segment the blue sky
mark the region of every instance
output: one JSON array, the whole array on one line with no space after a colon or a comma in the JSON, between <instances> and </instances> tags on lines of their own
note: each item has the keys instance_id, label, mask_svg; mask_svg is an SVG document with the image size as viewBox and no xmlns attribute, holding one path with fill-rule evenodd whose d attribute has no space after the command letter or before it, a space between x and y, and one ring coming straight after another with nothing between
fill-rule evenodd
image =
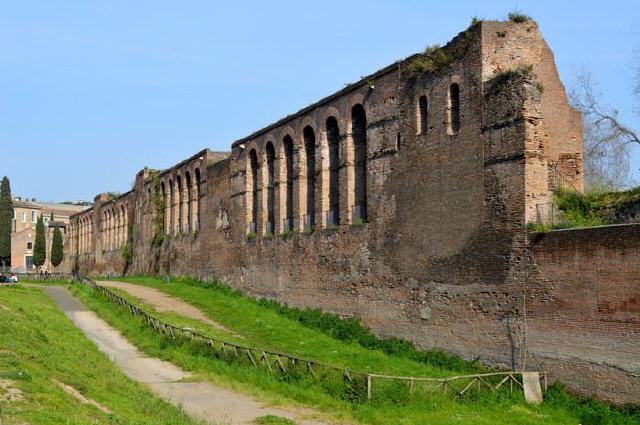
<instances>
[{"instance_id":1,"label":"blue sky","mask_svg":"<svg viewBox=\"0 0 640 425\"><path fill-rule=\"evenodd\" d=\"M640 3L636 0L584 1L511 0L455 1L236 1L232 2L147 0L31 0L1 1L0 18L0 141L3 165L0 174L10 175L14 194L46 200L92 199L99 191L128 191L136 172L145 166L164 169L205 147L226 151L232 141L341 88L346 84L436 42L442 44L467 27L473 16L497 20L516 8L535 17L554 52L561 76L566 84L583 68L590 69L603 92L605 103L618 108L625 123L640 128L639 105L633 97L633 69L640 55ZM640 149L633 149L632 165L637 180L640 175Z\"/></svg>"}]
</instances>

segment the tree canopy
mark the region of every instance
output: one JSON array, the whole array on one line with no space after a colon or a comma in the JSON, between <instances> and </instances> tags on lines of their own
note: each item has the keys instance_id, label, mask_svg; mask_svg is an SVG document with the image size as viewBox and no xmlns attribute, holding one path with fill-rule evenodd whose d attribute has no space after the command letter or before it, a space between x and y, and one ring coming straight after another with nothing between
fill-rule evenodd
<instances>
[{"instance_id":1,"label":"tree canopy","mask_svg":"<svg viewBox=\"0 0 640 425\"><path fill-rule=\"evenodd\" d=\"M36 267L40 267L45 264L46 256L46 237L45 232L44 221L42 216L40 216L37 221L36 226L36 234L34 248L33 263Z\"/></svg>"},{"instance_id":2,"label":"tree canopy","mask_svg":"<svg viewBox=\"0 0 640 425\"><path fill-rule=\"evenodd\" d=\"M63 246L62 233L58 225L56 224L53 231L51 253L51 263L55 268L62 263L63 257Z\"/></svg>"},{"instance_id":3,"label":"tree canopy","mask_svg":"<svg viewBox=\"0 0 640 425\"><path fill-rule=\"evenodd\" d=\"M0 262L3 266L10 265L11 257L11 234L12 230L13 208L9 178L4 176L0 185Z\"/></svg>"}]
</instances>

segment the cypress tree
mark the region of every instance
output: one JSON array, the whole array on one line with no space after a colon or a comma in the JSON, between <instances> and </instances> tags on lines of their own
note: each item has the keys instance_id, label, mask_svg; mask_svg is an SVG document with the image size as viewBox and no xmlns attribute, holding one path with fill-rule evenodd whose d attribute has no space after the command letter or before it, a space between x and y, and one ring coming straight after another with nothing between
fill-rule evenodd
<instances>
[{"instance_id":1,"label":"cypress tree","mask_svg":"<svg viewBox=\"0 0 640 425\"><path fill-rule=\"evenodd\" d=\"M0 185L0 264L4 267L11 264L11 235L12 229L13 209L11 192L9 178L4 176Z\"/></svg>"},{"instance_id":2,"label":"cypress tree","mask_svg":"<svg viewBox=\"0 0 640 425\"><path fill-rule=\"evenodd\" d=\"M36 234L34 248L33 263L36 267L40 267L45 264L46 256L46 237L45 232L44 221L42 216L40 216L37 221L36 228Z\"/></svg>"},{"instance_id":3,"label":"cypress tree","mask_svg":"<svg viewBox=\"0 0 640 425\"><path fill-rule=\"evenodd\" d=\"M57 224L54 227L52 239L51 258L51 262L54 267L57 267L62 262L63 258L63 245L62 234Z\"/></svg>"}]
</instances>

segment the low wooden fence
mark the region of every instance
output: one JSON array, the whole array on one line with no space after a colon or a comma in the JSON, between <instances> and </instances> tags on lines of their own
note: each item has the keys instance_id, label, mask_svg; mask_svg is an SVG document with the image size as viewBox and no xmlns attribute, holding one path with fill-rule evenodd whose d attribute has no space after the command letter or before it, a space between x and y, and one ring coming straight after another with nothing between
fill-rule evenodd
<instances>
[{"instance_id":1,"label":"low wooden fence","mask_svg":"<svg viewBox=\"0 0 640 425\"><path fill-rule=\"evenodd\" d=\"M287 354L230 342L200 334L192 329L179 327L162 321L107 288L84 276L76 275L64 275L64 278L81 283L99 292L112 302L127 310L131 314L139 317L159 334L174 339L182 338L208 347L217 358L227 361L240 361L249 364L253 367L292 378L304 376L317 380L326 380L330 382L342 381L345 390L342 395L354 401L369 401L375 398L375 392L378 388L382 392L393 391L396 395L400 391L409 396L429 395L438 392L445 394L451 394L458 398L473 390L487 390L491 392L502 390L515 391L523 391L524 385L523 375L530 372L507 371L455 376L441 378L396 376L358 372ZM538 373L542 388L547 389L547 372L533 372Z\"/></svg>"},{"instance_id":2,"label":"low wooden fence","mask_svg":"<svg viewBox=\"0 0 640 425\"><path fill-rule=\"evenodd\" d=\"M19 281L52 281L75 280L75 277L71 274L65 273L61 273L55 272L57 273L15 273Z\"/></svg>"}]
</instances>

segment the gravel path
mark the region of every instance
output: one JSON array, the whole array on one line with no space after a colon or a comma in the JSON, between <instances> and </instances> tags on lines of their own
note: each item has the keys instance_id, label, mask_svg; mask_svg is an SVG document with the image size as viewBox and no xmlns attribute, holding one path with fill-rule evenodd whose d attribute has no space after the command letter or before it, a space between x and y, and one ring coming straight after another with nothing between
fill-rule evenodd
<instances>
[{"instance_id":1,"label":"gravel path","mask_svg":"<svg viewBox=\"0 0 640 425\"><path fill-rule=\"evenodd\" d=\"M292 411L264 406L261 402L246 395L236 393L213 385L207 382L179 382L192 375L171 363L155 358L147 357L142 353L116 330L87 308L64 287L43 287L45 291L83 333L92 341L131 379L146 385L155 393L172 404L181 406L187 414L212 424L224 425L229 424L249 425L258 417L272 415L288 418L300 425L327 425L326 422L304 419L304 415L310 416L311 410L302 410Z\"/></svg>"}]
</instances>

